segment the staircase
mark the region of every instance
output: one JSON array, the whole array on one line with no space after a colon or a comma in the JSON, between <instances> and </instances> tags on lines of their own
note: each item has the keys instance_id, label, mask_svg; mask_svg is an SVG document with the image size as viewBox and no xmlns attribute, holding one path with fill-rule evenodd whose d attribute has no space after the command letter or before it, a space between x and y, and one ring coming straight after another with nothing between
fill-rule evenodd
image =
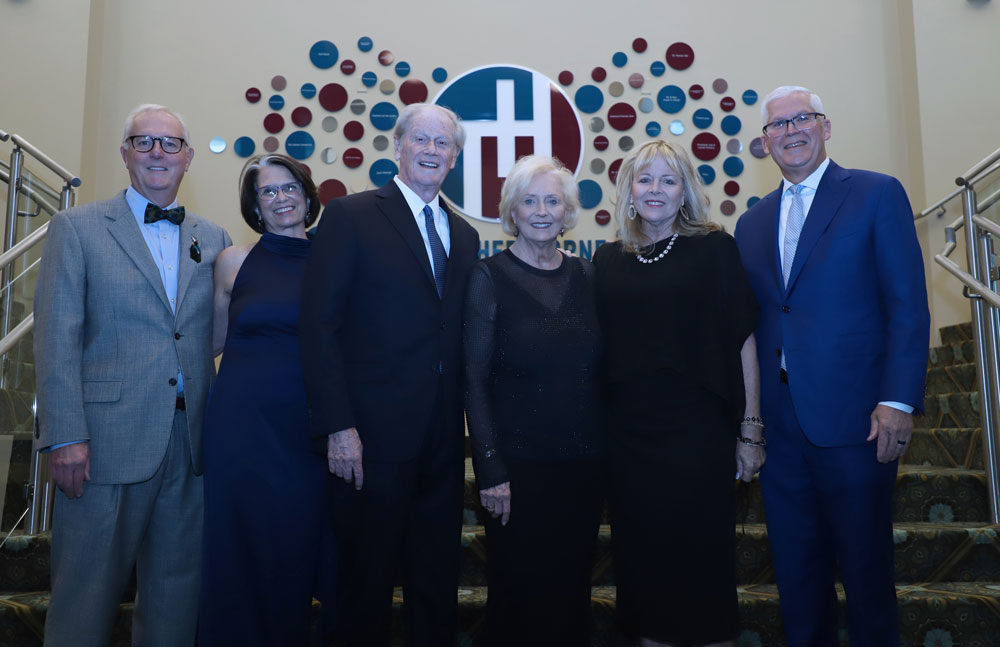
<instances>
[{"instance_id":1,"label":"staircase","mask_svg":"<svg viewBox=\"0 0 1000 647\"><path fill-rule=\"evenodd\" d=\"M910 449L898 471L895 511L896 577L900 611L901 644L908 647L988 647L1000 644L1000 527L989 524L975 368L974 348L968 324L941 329L943 345L930 350L925 417L919 418ZM758 481L747 487L747 500L736 527L741 632L736 643L741 647L778 647L784 643ZM39 646L49 597L49 534L32 537L14 535L0 553L0 645L15 647ZM467 460L466 504L459 600L460 646L477 645L483 632L486 596L486 554L482 515L470 465ZM616 630L614 618L615 600L609 526L601 526L594 572L592 601L593 645L604 647L632 645ZM126 595L111 645L129 645L132 605ZM8 409L15 420L24 419L18 390L0 393L0 421ZM398 644L402 645L401 593L397 591L393 622ZM847 645L846 616L842 608L841 644Z\"/></svg>"}]
</instances>

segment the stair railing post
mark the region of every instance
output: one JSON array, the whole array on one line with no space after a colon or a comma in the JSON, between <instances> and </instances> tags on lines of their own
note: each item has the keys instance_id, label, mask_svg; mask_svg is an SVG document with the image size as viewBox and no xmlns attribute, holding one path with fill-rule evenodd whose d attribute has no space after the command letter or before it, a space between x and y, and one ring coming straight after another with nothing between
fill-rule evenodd
<instances>
[{"instance_id":1,"label":"stair railing post","mask_svg":"<svg viewBox=\"0 0 1000 647\"><path fill-rule=\"evenodd\" d=\"M12 150L10 158L8 190L5 216L5 233L3 241L3 252L7 251L13 246L16 236L15 226L16 222L18 197L21 186L21 173L23 161L23 155L21 147L15 144ZM2 329L2 336L6 336L10 329L12 302L9 292L3 296ZM8 286L14 275L14 268L12 263L0 268L0 290ZM6 357L2 356L0 360L0 390L6 386Z\"/></svg>"},{"instance_id":2,"label":"stair railing post","mask_svg":"<svg viewBox=\"0 0 1000 647\"><path fill-rule=\"evenodd\" d=\"M1000 417L1000 394L998 390L1000 368L997 364L997 345L998 322L994 308L987 309L988 304L981 298L971 298L970 302L973 335L976 347L976 364L979 389L984 463L986 475L990 514L993 524L1000 522L1000 479L998 475L998 440L996 434L997 421ZM976 194L973 186L965 185L963 200L968 271L978 282L996 288L990 276L990 262L991 242L971 219L976 213Z\"/></svg>"}]
</instances>

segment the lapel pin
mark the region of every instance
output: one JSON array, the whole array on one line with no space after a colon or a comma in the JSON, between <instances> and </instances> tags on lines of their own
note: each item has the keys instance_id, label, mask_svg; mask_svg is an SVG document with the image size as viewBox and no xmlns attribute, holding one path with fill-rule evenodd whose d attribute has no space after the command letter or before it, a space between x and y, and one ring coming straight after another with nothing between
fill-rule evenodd
<instances>
[{"instance_id":1,"label":"lapel pin","mask_svg":"<svg viewBox=\"0 0 1000 647\"><path fill-rule=\"evenodd\" d=\"M192 243L189 250L191 259L197 263L201 263L202 257L201 250L198 241L196 237L192 235L191 237Z\"/></svg>"}]
</instances>

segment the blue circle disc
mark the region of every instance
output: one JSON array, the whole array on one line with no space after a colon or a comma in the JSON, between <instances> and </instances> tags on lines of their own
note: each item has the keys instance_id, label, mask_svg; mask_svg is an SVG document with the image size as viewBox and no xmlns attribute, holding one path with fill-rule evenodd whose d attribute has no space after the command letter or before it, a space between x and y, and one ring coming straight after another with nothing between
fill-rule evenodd
<instances>
[{"instance_id":1,"label":"blue circle disc","mask_svg":"<svg viewBox=\"0 0 1000 647\"><path fill-rule=\"evenodd\" d=\"M686 102L686 96L684 91L676 85L669 85L663 87L659 92L657 96L657 102L660 108L665 112L672 114L676 113L683 109Z\"/></svg>"},{"instance_id":2,"label":"blue circle disc","mask_svg":"<svg viewBox=\"0 0 1000 647\"><path fill-rule=\"evenodd\" d=\"M391 130L395 125L399 115L398 108L393 104L389 102L381 102L372 106L369 115L370 120L372 124L377 130L384 131Z\"/></svg>"},{"instance_id":3,"label":"blue circle disc","mask_svg":"<svg viewBox=\"0 0 1000 647\"><path fill-rule=\"evenodd\" d=\"M612 62L615 66L620 68L626 66L628 59L627 55L623 52L618 51L612 57Z\"/></svg>"},{"instance_id":4,"label":"blue circle disc","mask_svg":"<svg viewBox=\"0 0 1000 647\"><path fill-rule=\"evenodd\" d=\"M720 125L721 129L726 135L733 136L737 134L741 129L741 122L739 118L734 115L727 115L721 120Z\"/></svg>"},{"instance_id":5,"label":"blue circle disc","mask_svg":"<svg viewBox=\"0 0 1000 647\"><path fill-rule=\"evenodd\" d=\"M306 83L301 86L300 92L302 96L307 99L311 99L316 95L317 89L315 85L311 83Z\"/></svg>"},{"instance_id":6,"label":"blue circle disc","mask_svg":"<svg viewBox=\"0 0 1000 647\"><path fill-rule=\"evenodd\" d=\"M326 69L333 67L337 62L339 55L338 50L334 43L324 40L315 42L310 49L309 56L310 60L317 68Z\"/></svg>"},{"instance_id":7,"label":"blue circle disc","mask_svg":"<svg viewBox=\"0 0 1000 647\"><path fill-rule=\"evenodd\" d=\"M309 158L313 153L315 149L315 142L312 136L306 131L295 131L286 138L285 147L287 154L291 157L297 160L303 160Z\"/></svg>"},{"instance_id":8,"label":"blue circle disc","mask_svg":"<svg viewBox=\"0 0 1000 647\"><path fill-rule=\"evenodd\" d=\"M698 166L697 170L703 182L706 186L712 184L716 178L716 173L713 167L707 164L703 164Z\"/></svg>"},{"instance_id":9,"label":"blue circle disc","mask_svg":"<svg viewBox=\"0 0 1000 647\"><path fill-rule=\"evenodd\" d=\"M398 167L394 162L388 159L380 159L371 164L369 171L369 178L376 187L381 187L388 183L398 172Z\"/></svg>"},{"instance_id":10,"label":"blue circle disc","mask_svg":"<svg viewBox=\"0 0 1000 647\"><path fill-rule=\"evenodd\" d=\"M411 70L409 63L402 61L396 64L395 69L396 74L401 77L405 77L409 75Z\"/></svg>"},{"instance_id":11,"label":"blue circle disc","mask_svg":"<svg viewBox=\"0 0 1000 647\"><path fill-rule=\"evenodd\" d=\"M361 79L363 84L367 87L373 87L377 82L377 76L374 72L368 71L363 74Z\"/></svg>"},{"instance_id":12,"label":"blue circle disc","mask_svg":"<svg viewBox=\"0 0 1000 647\"><path fill-rule=\"evenodd\" d=\"M695 111L692 116L692 123L697 127L701 129L708 128L713 122L713 117L711 112L706 109L702 108Z\"/></svg>"},{"instance_id":13,"label":"blue circle disc","mask_svg":"<svg viewBox=\"0 0 1000 647\"><path fill-rule=\"evenodd\" d=\"M741 159L732 155L726 159L723 164L723 170L729 177L737 177L744 171L744 165Z\"/></svg>"},{"instance_id":14,"label":"blue circle disc","mask_svg":"<svg viewBox=\"0 0 1000 647\"><path fill-rule=\"evenodd\" d=\"M747 105L752 105L756 103L758 99L758 96L755 90L750 89L745 91L742 96L742 101Z\"/></svg>"},{"instance_id":15,"label":"blue circle disc","mask_svg":"<svg viewBox=\"0 0 1000 647\"><path fill-rule=\"evenodd\" d=\"M660 76L664 74L666 67L665 63L661 61L653 61L650 66L650 73L654 76Z\"/></svg>"},{"instance_id":16,"label":"blue circle disc","mask_svg":"<svg viewBox=\"0 0 1000 647\"><path fill-rule=\"evenodd\" d=\"M442 67L436 67L432 72L432 79L438 83L442 83L448 78L448 74L446 69Z\"/></svg>"},{"instance_id":17,"label":"blue circle disc","mask_svg":"<svg viewBox=\"0 0 1000 647\"><path fill-rule=\"evenodd\" d=\"M593 113L599 110L603 104L604 99L602 91L597 87L593 85L584 85L577 90L575 94L575 102L579 110L585 113Z\"/></svg>"},{"instance_id":18,"label":"blue circle disc","mask_svg":"<svg viewBox=\"0 0 1000 647\"><path fill-rule=\"evenodd\" d=\"M255 146L254 140L246 136L241 136L234 141L233 146L233 150L239 157L246 158L254 154Z\"/></svg>"},{"instance_id":19,"label":"blue circle disc","mask_svg":"<svg viewBox=\"0 0 1000 647\"><path fill-rule=\"evenodd\" d=\"M373 46L373 40L369 37L365 36L358 39L357 45L358 49L363 52L367 52L371 50Z\"/></svg>"},{"instance_id":20,"label":"blue circle disc","mask_svg":"<svg viewBox=\"0 0 1000 647\"><path fill-rule=\"evenodd\" d=\"M583 180L578 183L580 204L582 208L591 208L595 207L600 203L603 196L603 192L600 185L595 180Z\"/></svg>"},{"instance_id":21,"label":"blue circle disc","mask_svg":"<svg viewBox=\"0 0 1000 647\"><path fill-rule=\"evenodd\" d=\"M645 130L646 134L651 137L655 137L659 135L661 131L661 126L657 121L652 121L647 124Z\"/></svg>"},{"instance_id":22,"label":"blue circle disc","mask_svg":"<svg viewBox=\"0 0 1000 647\"><path fill-rule=\"evenodd\" d=\"M275 94L270 97L268 102L270 109L277 111L282 109L285 103L283 98L280 94Z\"/></svg>"}]
</instances>

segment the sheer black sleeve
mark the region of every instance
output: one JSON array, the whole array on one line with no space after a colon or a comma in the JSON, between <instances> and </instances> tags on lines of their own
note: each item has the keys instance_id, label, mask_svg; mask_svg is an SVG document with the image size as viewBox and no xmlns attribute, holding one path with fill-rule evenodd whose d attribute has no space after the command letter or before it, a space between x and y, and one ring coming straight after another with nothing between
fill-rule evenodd
<instances>
[{"instance_id":1,"label":"sheer black sleeve","mask_svg":"<svg viewBox=\"0 0 1000 647\"><path fill-rule=\"evenodd\" d=\"M508 481L507 472L499 452L496 424L490 383L493 369L496 327L497 302L492 276L488 267L480 261L471 271L467 288L464 321L464 342L466 385L465 403L474 464L479 490L486 489Z\"/></svg>"}]
</instances>

